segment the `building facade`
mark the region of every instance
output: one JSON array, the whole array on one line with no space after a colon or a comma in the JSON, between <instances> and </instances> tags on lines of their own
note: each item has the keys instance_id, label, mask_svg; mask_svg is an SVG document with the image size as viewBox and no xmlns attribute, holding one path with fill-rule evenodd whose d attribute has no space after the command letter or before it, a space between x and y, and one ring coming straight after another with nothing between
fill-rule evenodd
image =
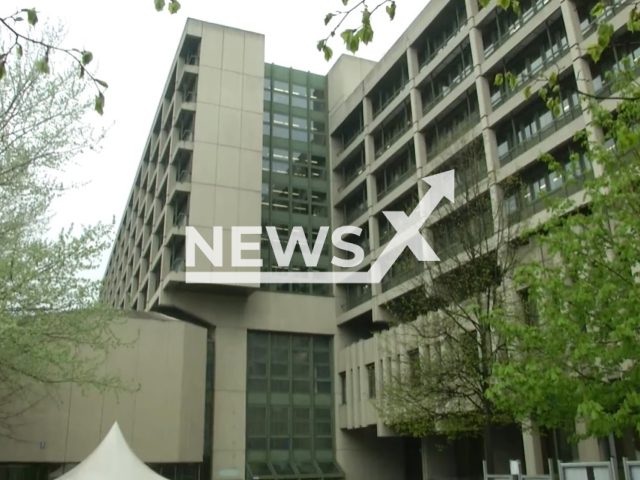
<instances>
[{"instance_id":1,"label":"building facade","mask_svg":"<svg viewBox=\"0 0 640 480\"><path fill-rule=\"evenodd\" d=\"M585 55L595 36L589 13L595 0L522 0L520 17L491 5L480 10L476 0L432 1L378 63L342 55L326 77L265 63L263 35L188 19L147 141L107 269L103 297L110 304L122 309L160 313L202 327L208 339L199 380L193 379L194 410L202 419L202 455L166 459L166 463L198 464L197 474L162 473L174 479L293 479L404 480L482 477L481 449L472 440L441 447L436 440L399 437L378 419L374 397L386 371L396 368L381 345L389 336L386 303L406 292L414 270L395 265L379 285L194 285L185 283L185 230L193 225L208 239L213 226L222 226L225 265L231 257L231 226L274 226L285 241L293 226L303 226L309 238L314 240L320 227L361 226L360 244L367 255L357 270L368 269L396 232L381 212L407 209L427 188L420 178L455 167L458 153L472 143L482 147L481 160L460 173L490 200L492 215L517 215L530 222L545 218L541 191L576 197L579 188L569 189L536 158L544 151L563 159L577 149L572 136L584 128L594 130L575 90L606 93L605 72L627 54L640 55L635 47L613 52L596 66ZM520 459L529 474L542 474L559 443L563 460L590 460L637 453L632 441L589 440L570 448L535 431L515 428L503 431L495 443L496 473L508 473L509 460ZM553 117L536 95L537 74L558 69L562 100L561 115ZM458 253L445 214L426 221L426 233L443 260ZM43 459L31 451L16 456L0 453L0 464L74 463L62 456ZM619 35L623 35L631 4L617 0L606 10ZM280 271L264 232L260 251L245 253L263 258L263 271ZM493 85L495 74L510 70L520 78L517 88ZM332 255L344 255L327 244L315 271L330 271ZM216 271L207 258L197 250L195 271ZM597 174L597 167L581 159L579 177ZM506 189L508 179L521 178L525 192ZM290 271L304 271L301 253L295 252ZM163 463L140 446L137 452L148 463ZM521 93L528 84L534 94L528 99Z\"/></svg>"}]
</instances>

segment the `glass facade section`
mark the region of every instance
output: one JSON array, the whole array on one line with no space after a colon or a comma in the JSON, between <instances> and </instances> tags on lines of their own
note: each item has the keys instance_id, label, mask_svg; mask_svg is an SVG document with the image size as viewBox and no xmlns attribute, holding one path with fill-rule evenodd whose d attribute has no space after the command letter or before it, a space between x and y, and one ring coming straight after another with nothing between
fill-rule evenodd
<instances>
[{"instance_id":1,"label":"glass facade section","mask_svg":"<svg viewBox=\"0 0 640 480\"><path fill-rule=\"evenodd\" d=\"M284 250L293 227L298 226L304 229L311 249L320 227L330 226L330 206L327 135L328 115L326 100L326 77L274 65L265 65L263 136L262 226L276 226ZM261 258L263 259L263 271L308 271L300 251L297 247L289 267L280 267L274 257L266 231L263 231ZM331 293L330 286L325 284L273 284L263 285L264 289L304 294L327 295ZM330 271L329 246L326 242L315 271Z\"/></svg>"},{"instance_id":2,"label":"glass facade section","mask_svg":"<svg viewBox=\"0 0 640 480\"><path fill-rule=\"evenodd\" d=\"M247 478L289 479L308 478L320 479L343 478L342 472L335 460L333 389L332 342L330 337L261 332L249 332L248 336L246 449L247 453Z\"/></svg>"}]
</instances>

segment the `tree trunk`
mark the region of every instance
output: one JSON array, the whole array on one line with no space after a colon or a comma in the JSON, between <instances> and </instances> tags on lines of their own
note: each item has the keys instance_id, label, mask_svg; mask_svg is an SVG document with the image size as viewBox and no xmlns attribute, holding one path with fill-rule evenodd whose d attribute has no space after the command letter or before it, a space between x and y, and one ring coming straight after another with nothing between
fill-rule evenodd
<instances>
[{"instance_id":1,"label":"tree trunk","mask_svg":"<svg viewBox=\"0 0 640 480\"><path fill-rule=\"evenodd\" d=\"M491 423L487 422L484 428L483 441L484 455L483 455L487 465L487 474L495 474L494 456L493 453L493 429Z\"/></svg>"}]
</instances>

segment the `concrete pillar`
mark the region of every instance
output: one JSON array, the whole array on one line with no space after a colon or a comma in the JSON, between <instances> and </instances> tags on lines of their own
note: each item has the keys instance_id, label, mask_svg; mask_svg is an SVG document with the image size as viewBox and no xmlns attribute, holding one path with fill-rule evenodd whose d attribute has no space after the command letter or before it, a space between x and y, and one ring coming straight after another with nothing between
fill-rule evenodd
<instances>
[{"instance_id":1,"label":"concrete pillar","mask_svg":"<svg viewBox=\"0 0 640 480\"><path fill-rule=\"evenodd\" d=\"M542 447L539 429L535 422L532 421L523 426L523 431L522 431L525 460L526 475L544 475L544 462L542 452Z\"/></svg>"},{"instance_id":2,"label":"concrete pillar","mask_svg":"<svg viewBox=\"0 0 640 480\"><path fill-rule=\"evenodd\" d=\"M571 0L561 0L561 9L571 53L572 60L577 89L583 92L593 94L594 90L592 76L589 63L583 56L580 44L583 40L582 30L580 26L580 22L575 3ZM601 128L592 125L593 117L588 109L588 99L583 97L582 109L587 131L593 140L600 143L604 138L604 134ZM602 174L602 167L594 163L593 165L594 175L599 176Z\"/></svg>"},{"instance_id":3,"label":"concrete pillar","mask_svg":"<svg viewBox=\"0 0 640 480\"><path fill-rule=\"evenodd\" d=\"M578 442L578 448L579 460L583 462L592 462L601 461L603 457L598 440L597 438L589 438ZM576 431L580 434L586 432L586 426L583 421L576 422Z\"/></svg>"},{"instance_id":4,"label":"concrete pillar","mask_svg":"<svg viewBox=\"0 0 640 480\"><path fill-rule=\"evenodd\" d=\"M214 425L213 452L213 479L218 480L218 472L222 470L236 470L241 472L241 479L245 471L246 393L247 347L247 331L243 329L217 327L215 331L215 384L213 421Z\"/></svg>"}]
</instances>

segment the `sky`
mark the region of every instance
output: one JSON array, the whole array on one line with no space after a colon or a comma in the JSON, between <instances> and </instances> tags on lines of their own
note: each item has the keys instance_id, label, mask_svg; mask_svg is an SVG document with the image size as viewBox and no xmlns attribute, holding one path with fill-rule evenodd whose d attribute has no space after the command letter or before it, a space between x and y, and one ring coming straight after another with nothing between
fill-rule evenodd
<instances>
[{"instance_id":1,"label":"sky","mask_svg":"<svg viewBox=\"0 0 640 480\"><path fill-rule=\"evenodd\" d=\"M330 44L334 51L334 60L327 62L316 48L317 41L327 35L330 30L324 24L324 17L328 12L344 9L341 0L181 0L182 8L176 15L155 12L153 0L135 0L112 2L98 2L94 0L29 0L29 6L19 0L3 0L0 14L13 13L9 7L15 2L16 9L36 7L41 22L60 20L68 30L65 46L90 50L93 54L97 77L108 82L104 116L95 115L88 117L99 126L109 126L109 131L98 153L77 158L75 164L65 175L84 186L73 190L54 203L52 228L56 231L73 224L77 225L110 222L114 216L118 225L129 195L136 171L185 22L188 17L264 34L266 46L265 61L325 75L341 53L346 53L337 35ZM430 0L400 0L393 22L381 8L373 18L375 34L373 43L360 49L357 56L378 61ZM92 275L100 279L106 265L107 251L101 268Z\"/></svg>"}]
</instances>

